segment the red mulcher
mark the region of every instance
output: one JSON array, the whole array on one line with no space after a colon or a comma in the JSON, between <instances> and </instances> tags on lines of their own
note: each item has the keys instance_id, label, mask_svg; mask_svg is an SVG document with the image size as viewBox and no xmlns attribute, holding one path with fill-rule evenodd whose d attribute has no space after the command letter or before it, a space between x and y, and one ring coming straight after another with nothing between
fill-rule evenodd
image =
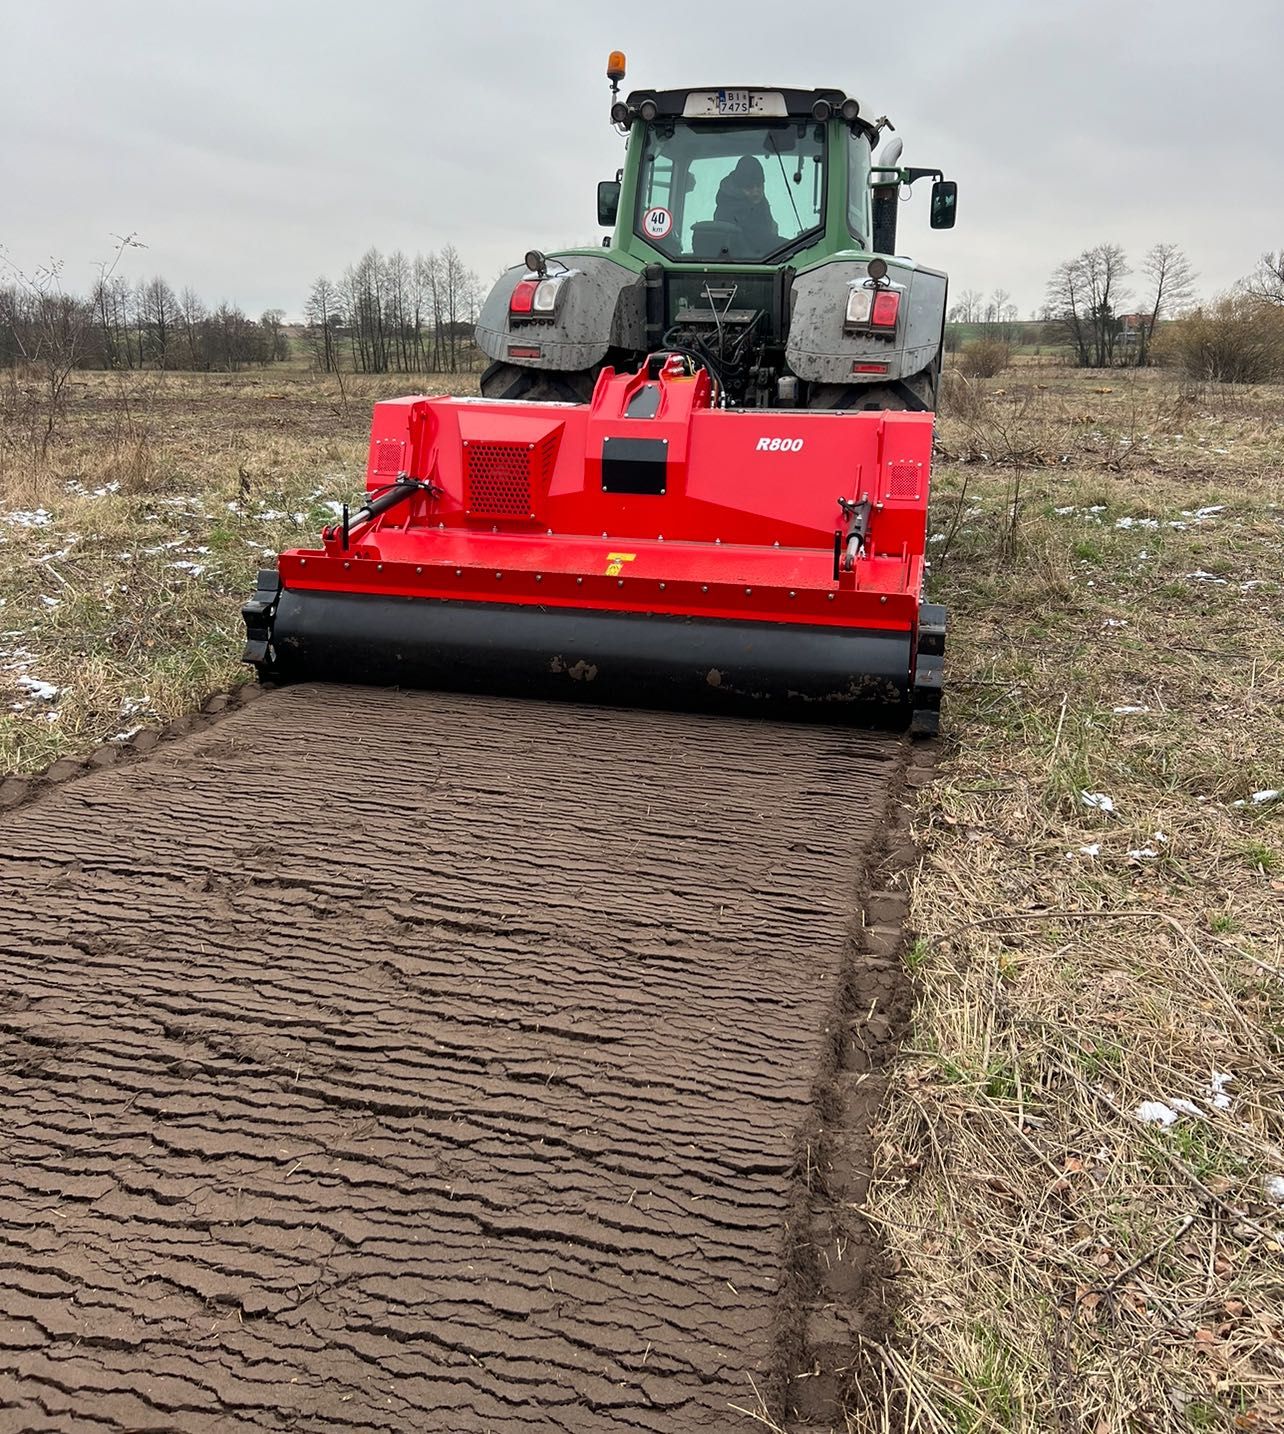
<instances>
[{"instance_id":1,"label":"red mulcher","mask_svg":"<svg viewBox=\"0 0 1284 1434\"><path fill-rule=\"evenodd\" d=\"M588 405L414 396L375 405L365 505L322 533L322 547L285 551L245 608L248 661L276 681L325 678L733 711L759 708L822 720L906 726L928 735L938 726L945 611L921 601L933 419L931 412L721 409L708 373L681 355L660 353L634 374L602 370Z\"/></svg>"}]
</instances>

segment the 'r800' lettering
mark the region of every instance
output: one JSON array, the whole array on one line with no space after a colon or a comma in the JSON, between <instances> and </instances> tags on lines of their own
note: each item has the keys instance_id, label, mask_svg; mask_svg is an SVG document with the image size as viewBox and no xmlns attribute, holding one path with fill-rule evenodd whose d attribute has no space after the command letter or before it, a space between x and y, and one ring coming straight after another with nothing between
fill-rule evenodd
<instances>
[{"instance_id":1,"label":"'r800' lettering","mask_svg":"<svg viewBox=\"0 0 1284 1434\"><path fill-rule=\"evenodd\" d=\"M798 452L803 448L804 438L770 437L759 437L756 446L756 451Z\"/></svg>"}]
</instances>

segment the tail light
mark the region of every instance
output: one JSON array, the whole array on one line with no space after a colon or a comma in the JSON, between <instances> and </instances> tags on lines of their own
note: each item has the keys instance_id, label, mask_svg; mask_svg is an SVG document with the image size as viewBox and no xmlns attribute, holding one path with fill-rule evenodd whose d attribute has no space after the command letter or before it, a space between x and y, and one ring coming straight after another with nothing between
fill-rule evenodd
<instances>
[{"instance_id":1,"label":"tail light","mask_svg":"<svg viewBox=\"0 0 1284 1434\"><path fill-rule=\"evenodd\" d=\"M523 279L516 284L510 297L509 308L510 315L528 318L552 318L555 314L561 289L568 276L563 274L554 277Z\"/></svg>"},{"instance_id":2,"label":"tail light","mask_svg":"<svg viewBox=\"0 0 1284 1434\"><path fill-rule=\"evenodd\" d=\"M896 326L901 296L899 290L883 289L875 293L870 316L870 324L876 328L892 328Z\"/></svg>"},{"instance_id":3,"label":"tail light","mask_svg":"<svg viewBox=\"0 0 1284 1434\"><path fill-rule=\"evenodd\" d=\"M844 327L849 330L873 331L889 338L894 331L898 321L901 290L889 288L870 288L861 283L850 286L844 318Z\"/></svg>"},{"instance_id":4,"label":"tail light","mask_svg":"<svg viewBox=\"0 0 1284 1434\"><path fill-rule=\"evenodd\" d=\"M512 314L529 315L532 311L536 291L540 285L538 280L521 280L515 287L510 297L509 312Z\"/></svg>"}]
</instances>

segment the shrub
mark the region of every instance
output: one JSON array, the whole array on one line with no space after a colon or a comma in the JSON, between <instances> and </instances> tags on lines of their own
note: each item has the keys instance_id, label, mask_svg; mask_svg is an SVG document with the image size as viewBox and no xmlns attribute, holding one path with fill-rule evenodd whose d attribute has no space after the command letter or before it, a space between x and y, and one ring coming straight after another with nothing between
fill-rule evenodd
<instances>
[{"instance_id":1,"label":"shrub","mask_svg":"<svg viewBox=\"0 0 1284 1434\"><path fill-rule=\"evenodd\" d=\"M996 376L1008 366L1011 356L1010 345L1000 338L981 338L964 345L959 357L958 364L960 371L969 378L987 378Z\"/></svg>"},{"instance_id":2,"label":"shrub","mask_svg":"<svg viewBox=\"0 0 1284 1434\"><path fill-rule=\"evenodd\" d=\"M1174 362L1191 379L1227 383L1261 383L1284 377L1284 308L1241 293L1227 295L1164 328L1161 357Z\"/></svg>"}]
</instances>

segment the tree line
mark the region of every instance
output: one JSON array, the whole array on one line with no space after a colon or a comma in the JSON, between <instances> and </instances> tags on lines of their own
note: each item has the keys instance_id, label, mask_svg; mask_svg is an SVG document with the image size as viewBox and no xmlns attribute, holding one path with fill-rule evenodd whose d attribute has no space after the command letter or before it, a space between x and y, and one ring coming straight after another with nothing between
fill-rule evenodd
<instances>
[{"instance_id":1,"label":"tree line","mask_svg":"<svg viewBox=\"0 0 1284 1434\"><path fill-rule=\"evenodd\" d=\"M159 369L230 371L282 362L292 355L285 311L269 308L255 319L234 302L208 306L190 286L177 291L164 276L132 282L115 271L122 253L136 243L121 239L113 264L104 267L87 295L66 291L57 262L28 275L10 265L0 276L0 368L22 364L65 371L89 368L112 370ZM457 371L476 362L472 334L483 295L481 283L452 245L438 252L410 257L398 251L386 256L371 248L334 283L324 276L314 281L306 303L303 338L318 367L328 373L340 367L361 372Z\"/></svg>"},{"instance_id":2,"label":"tree line","mask_svg":"<svg viewBox=\"0 0 1284 1434\"><path fill-rule=\"evenodd\" d=\"M71 294L40 276L0 286L0 367L21 363L44 364L53 350L72 367L118 370L147 368L226 371L278 362L290 356L283 311L266 310L258 319L251 318L237 305L224 302L210 309L189 286L177 293L162 276L132 284L118 275L98 281L88 295Z\"/></svg>"},{"instance_id":3,"label":"tree line","mask_svg":"<svg viewBox=\"0 0 1284 1434\"><path fill-rule=\"evenodd\" d=\"M1140 263L1141 292L1138 296L1127 284L1132 271L1125 251L1119 244L1101 243L1059 264L1048 281L1043 318L1069 348L1080 367L1104 368L1121 363L1147 364L1151 359L1155 337L1161 321L1180 316L1193 305L1196 275L1181 247L1172 243L1155 243Z\"/></svg>"},{"instance_id":4,"label":"tree line","mask_svg":"<svg viewBox=\"0 0 1284 1434\"><path fill-rule=\"evenodd\" d=\"M329 373L345 359L355 371L371 373L426 371L453 371L472 366L476 353L471 339L483 295L481 283L451 244L439 252L409 256L398 250L385 257L372 247L334 283L323 275L313 283L305 309L307 341L318 368Z\"/></svg>"}]
</instances>

